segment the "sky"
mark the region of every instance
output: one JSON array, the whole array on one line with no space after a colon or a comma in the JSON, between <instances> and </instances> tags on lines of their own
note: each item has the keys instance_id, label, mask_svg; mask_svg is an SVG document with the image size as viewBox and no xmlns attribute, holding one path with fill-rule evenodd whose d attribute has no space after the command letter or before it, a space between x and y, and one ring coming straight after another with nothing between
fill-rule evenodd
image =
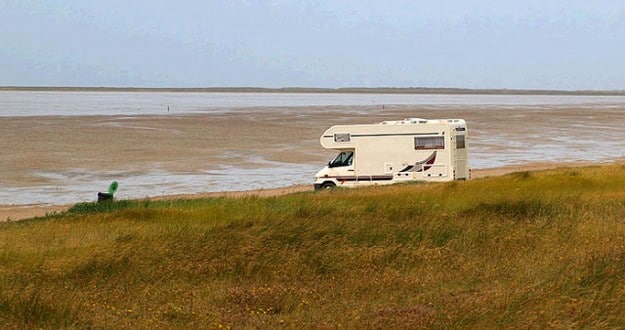
<instances>
[{"instance_id":1,"label":"sky","mask_svg":"<svg viewBox=\"0 0 625 330\"><path fill-rule=\"evenodd\" d=\"M426 87L590 90L625 90L625 1L619 0L472 0L403 1L355 0L266 1L208 0L0 0L0 86L96 86L119 87L244 87Z\"/></svg>"}]
</instances>

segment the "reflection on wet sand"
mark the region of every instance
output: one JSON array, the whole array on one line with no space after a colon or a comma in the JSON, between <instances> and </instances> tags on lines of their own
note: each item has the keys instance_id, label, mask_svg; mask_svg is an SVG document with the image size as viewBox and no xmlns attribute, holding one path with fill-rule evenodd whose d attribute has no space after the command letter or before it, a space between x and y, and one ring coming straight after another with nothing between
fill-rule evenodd
<instances>
[{"instance_id":1,"label":"reflection on wet sand","mask_svg":"<svg viewBox=\"0 0 625 330\"><path fill-rule=\"evenodd\" d=\"M311 184L314 173L334 155L319 145L319 135L331 125L349 123L369 123L413 117L432 118L465 118L469 127L470 164L477 169L537 163L598 162L610 161L625 156L625 131L620 128L625 107L585 104L576 106L555 105L550 107L529 105L501 106L413 106L409 105L268 107L234 108L226 112L178 115L0 117L0 186L0 204L54 203L61 204L93 200L97 190L106 188L112 179L120 182L119 198L142 198L147 196L284 187L296 184Z\"/></svg>"}]
</instances>

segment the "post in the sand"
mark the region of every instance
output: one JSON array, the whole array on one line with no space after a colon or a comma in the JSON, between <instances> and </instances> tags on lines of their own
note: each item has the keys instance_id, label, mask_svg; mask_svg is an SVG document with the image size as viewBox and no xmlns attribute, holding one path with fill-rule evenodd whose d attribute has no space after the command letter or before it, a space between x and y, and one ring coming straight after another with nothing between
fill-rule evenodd
<instances>
[{"instance_id":1,"label":"post in the sand","mask_svg":"<svg viewBox=\"0 0 625 330\"><path fill-rule=\"evenodd\" d=\"M117 191L118 187L118 181L114 181L109 185L108 189L108 193L98 192L97 197L98 195L98 202L111 201L113 200L113 196L116 191Z\"/></svg>"}]
</instances>

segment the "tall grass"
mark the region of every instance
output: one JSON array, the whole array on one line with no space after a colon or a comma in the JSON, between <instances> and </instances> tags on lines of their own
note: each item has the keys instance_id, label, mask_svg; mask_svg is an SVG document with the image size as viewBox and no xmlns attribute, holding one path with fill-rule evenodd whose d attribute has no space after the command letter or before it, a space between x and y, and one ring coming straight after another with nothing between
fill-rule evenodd
<instances>
[{"instance_id":1,"label":"tall grass","mask_svg":"<svg viewBox=\"0 0 625 330\"><path fill-rule=\"evenodd\" d=\"M470 327L474 328L625 327L625 231L625 167L618 165L607 166L520 173L465 182L403 185L269 197L223 198L169 201L122 201L105 204L80 204L61 215L0 225L0 323L15 328L34 327L231 328L339 328L389 328Z\"/></svg>"}]
</instances>

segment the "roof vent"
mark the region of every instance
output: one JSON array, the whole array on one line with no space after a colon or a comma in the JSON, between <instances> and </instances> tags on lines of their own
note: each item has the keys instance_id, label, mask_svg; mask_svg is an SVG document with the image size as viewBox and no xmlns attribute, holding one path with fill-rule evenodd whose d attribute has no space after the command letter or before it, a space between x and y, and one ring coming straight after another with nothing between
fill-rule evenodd
<instances>
[{"instance_id":1,"label":"roof vent","mask_svg":"<svg viewBox=\"0 0 625 330\"><path fill-rule=\"evenodd\" d=\"M408 118L404 120L406 121L413 124L424 124L428 122L428 120L421 118Z\"/></svg>"}]
</instances>

